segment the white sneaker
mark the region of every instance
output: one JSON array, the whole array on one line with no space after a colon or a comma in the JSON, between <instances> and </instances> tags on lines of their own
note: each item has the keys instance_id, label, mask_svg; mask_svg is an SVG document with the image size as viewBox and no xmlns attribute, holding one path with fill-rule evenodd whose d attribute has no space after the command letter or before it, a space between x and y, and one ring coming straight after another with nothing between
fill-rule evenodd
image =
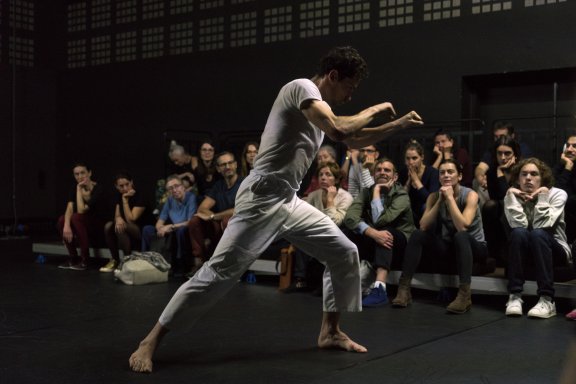
<instances>
[{"instance_id":1,"label":"white sneaker","mask_svg":"<svg viewBox=\"0 0 576 384\"><path fill-rule=\"evenodd\" d=\"M508 302L506 304L506 313L505 311L506 316L522 316L523 312L522 308L523 300L522 300L520 295L518 294L511 294L510 293Z\"/></svg>"},{"instance_id":2,"label":"white sneaker","mask_svg":"<svg viewBox=\"0 0 576 384\"><path fill-rule=\"evenodd\" d=\"M555 304L550 297L546 296L541 296L538 302L528 313L528 317L542 318L544 319L552 317L556 315L556 309Z\"/></svg>"}]
</instances>

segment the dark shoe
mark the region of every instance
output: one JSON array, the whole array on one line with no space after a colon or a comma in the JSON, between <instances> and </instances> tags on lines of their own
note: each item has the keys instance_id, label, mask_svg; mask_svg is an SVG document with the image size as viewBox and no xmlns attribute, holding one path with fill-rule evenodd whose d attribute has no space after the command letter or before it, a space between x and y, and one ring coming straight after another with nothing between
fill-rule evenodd
<instances>
[{"instance_id":1,"label":"dark shoe","mask_svg":"<svg viewBox=\"0 0 576 384\"><path fill-rule=\"evenodd\" d=\"M70 269L79 271L83 271L87 269L87 265L84 261L80 261L77 263L75 263L70 266Z\"/></svg>"},{"instance_id":2,"label":"dark shoe","mask_svg":"<svg viewBox=\"0 0 576 384\"><path fill-rule=\"evenodd\" d=\"M388 303L388 299L387 294L385 289L381 285L376 288L372 288L370 294L363 299L362 302L363 307L376 307L385 305Z\"/></svg>"},{"instance_id":3,"label":"dark shoe","mask_svg":"<svg viewBox=\"0 0 576 384\"><path fill-rule=\"evenodd\" d=\"M73 263L70 261L68 261L59 265L58 266L59 269L72 269Z\"/></svg>"}]
</instances>

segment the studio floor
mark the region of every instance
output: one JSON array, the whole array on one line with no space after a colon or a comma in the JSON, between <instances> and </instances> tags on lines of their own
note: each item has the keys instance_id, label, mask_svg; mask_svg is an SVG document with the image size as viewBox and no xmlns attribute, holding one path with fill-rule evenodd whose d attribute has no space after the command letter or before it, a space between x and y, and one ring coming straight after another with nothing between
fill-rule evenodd
<instances>
[{"instance_id":1,"label":"studio floor","mask_svg":"<svg viewBox=\"0 0 576 384\"><path fill-rule=\"evenodd\" d=\"M284 294L277 291L275 277L259 277L256 284L240 283L189 330L169 333L157 352L154 374L135 374L128 369L128 357L152 325L182 280L172 280L165 284L130 286L115 282L111 274L101 274L94 268L84 272L57 269L57 259L46 263L20 262L4 264L0 271L0 384L81 383L251 383L301 384L376 383L557 383L563 368L569 343L574 339L576 323L565 320L563 316L574 304L568 299L557 300L559 316L551 319L505 318L504 313L505 296L474 295L472 311L463 315L448 315L433 291L415 290L415 302L407 309L395 309L388 306L342 316L343 330L370 350L365 354L318 350L315 345L321 318L321 298L304 293ZM526 305L533 305L536 297L525 297Z\"/></svg>"}]
</instances>

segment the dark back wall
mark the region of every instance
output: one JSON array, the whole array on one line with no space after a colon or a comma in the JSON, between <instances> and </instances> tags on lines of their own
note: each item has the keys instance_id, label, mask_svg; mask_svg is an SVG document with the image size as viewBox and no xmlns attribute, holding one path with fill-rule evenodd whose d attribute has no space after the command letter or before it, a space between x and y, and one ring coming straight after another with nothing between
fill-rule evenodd
<instances>
[{"instance_id":1,"label":"dark back wall","mask_svg":"<svg viewBox=\"0 0 576 384\"><path fill-rule=\"evenodd\" d=\"M576 36L576 25L570 16L576 14L576 3L568 2L549 7L517 8L511 11L352 33L251 47L70 70L62 70L57 74L26 77L23 87L29 91L44 89L20 102L31 118L18 126L18 140L26 145L26 150L18 150L18 172L28 176L17 180L18 202L17 210L20 217L54 217L63 212L65 195L72 184L71 164L81 159L92 164L95 179L111 185L111 179L117 168L129 169L134 175L139 188L152 197L155 180L164 176L167 146L165 131L189 131L191 137L196 132L257 131L263 129L269 109L280 87L292 78L312 76L318 59L329 47L345 44L355 46L367 59L372 74L361 85L350 104L337 109L337 114L353 113L369 105L390 100L401 115L414 108L430 123L478 116L468 116L469 109L462 101L462 80L465 76L576 67L576 52L571 47L571 36ZM11 206L2 198L0 209L0 217L11 217ZM9 164L3 164L3 173L9 174ZM44 185L38 196L35 192L39 184ZM7 185L1 189L5 197ZM49 106L41 107L45 99Z\"/></svg>"}]
</instances>

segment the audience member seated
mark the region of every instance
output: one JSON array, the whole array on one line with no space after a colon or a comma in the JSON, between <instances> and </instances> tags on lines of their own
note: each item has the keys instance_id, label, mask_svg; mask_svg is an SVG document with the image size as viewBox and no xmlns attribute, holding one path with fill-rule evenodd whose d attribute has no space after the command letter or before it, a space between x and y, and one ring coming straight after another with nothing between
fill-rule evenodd
<instances>
[{"instance_id":1,"label":"audience member seated","mask_svg":"<svg viewBox=\"0 0 576 384\"><path fill-rule=\"evenodd\" d=\"M220 177L214 160L215 148L210 141L206 140L201 143L199 150L200 158L197 162L192 162L194 174L198 188L198 194L201 200L206 193Z\"/></svg>"},{"instance_id":2,"label":"audience member seated","mask_svg":"<svg viewBox=\"0 0 576 384\"><path fill-rule=\"evenodd\" d=\"M576 240L576 169L573 167L576 160L576 130L569 131L559 163L554 169L555 183L556 187L564 190L567 194L567 198L565 212L566 232L568 243L571 244Z\"/></svg>"},{"instance_id":3,"label":"audience member seated","mask_svg":"<svg viewBox=\"0 0 576 384\"><path fill-rule=\"evenodd\" d=\"M490 255L496 259L501 266L505 266L506 255L507 227L505 224L506 220L504 216L504 199L508 190L511 172L512 167L521 159L520 146L510 136L501 136L496 141L493 146L491 165L486 174L486 183L489 200L485 201L482 207L482 217L486 239Z\"/></svg>"},{"instance_id":4,"label":"audience member seated","mask_svg":"<svg viewBox=\"0 0 576 384\"><path fill-rule=\"evenodd\" d=\"M360 191L365 188L369 188L374 184L374 180L372 176L372 169L376 160L379 158L379 152L375 145L369 145L359 150L351 149L349 152L350 163L348 175L348 192L355 198L359 195Z\"/></svg>"},{"instance_id":5,"label":"audience member seated","mask_svg":"<svg viewBox=\"0 0 576 384\"><path fill-rule=\"evenodd\" d=\"M241 168L240 177L246 177L253 168L255 159L258 153L259 147L259 142L246 142L242 152L241 163Z\"/></svg>"},{"instance_id":6,"label":"audience member seated","mask_svg":"<svg viewBox=\"0 0 576 384\"><path fill-rule=\"evenodd\" d=\"M536 158L529 158L521 161L512 169L511 186L506 195L504 205L506 218L511 229L510 234L507 271L509 296L505 312L507 316L521 316L523 313L521 296L525 279L525 270L528 264L532 265L536 276L538 300L537 304L528 311L528 317L548 318L556 315L553 266L567 265L571 257L571 251L566 238L564 216L564 209L567 198L566 191L553 187L554 180L551 169L542 161Z\"/></svg>"},{"instance_id":7,"label":"audience member seated","mask_svg":"<svg viewBox=\"0 0 576 384\"><path fill-rule=\"evenodd\" d=\"M176 141L171 141L168 156L173 163L174 167L170 174L177 174L183 183L187 191L192 191L196 192L197 187L195 183L194 169L192 165L197 164L198 160L196 157L190 155L183 146L179 145Z\"/></svg>"},{"instance_id":8,"label":"audience member seated","mask_svg":"<svg viewBox=\"0 0 576 384\"><path fill-rule=\"evenodd\" d=\"M349 208L344 221L347 228L353 231L360 236L351 236L353 241L359 246L360 257L370 261L376 272L376 279L370 292L362 301L363 307L372 307L384 305L388 302L386 283L388 273L391 268L393 259L400 261L403 256L408 239L415 228L408 194L403 187L396 183L398 176L394 164L389 159L383 158L376 161L374 168L374 185L370 188L362 190Z\"/></svg>"},{"instance_id":9,"label":"audience member seated","mask_svg":"<svg viewBox=\"0 0 576 384\"><path fill-rule=\"evenodd\" d=\"M428 197L425 211L420 222L420 228L411 235L407 245L397 295L391 303L396 307L406 307L411 303L412 299L410 288L411 281L423 257L433 259L435 263L448 260L457 266L459 281L459 288L457 296L446 308L448 312L461 314L468 311L472 305L470 288L473 264L473 260L486 260L488 253L483 231L482 222L478 201L478 195L472 189L459 185L462 178L462 168L455 159L446 159L439 165L440 190Z\"/></svg>"},{"instance_id":10,"label":"audience member seated","mask_svg":"<svg viewBox=\"0 0 576 384\"><path fill-rule=\"evenodd\" d=\"M568 244L572 244L571 249L573 261L576 256L576 171L574 168L574 161L576 161L576 129L572 129L568 133L564 148L560 159L560 163L555 167L554 171L556 183L556 187L562 189L567 192L567 199L564 211L565 213L566 233ZM565 316L570 320L576 320L576 308Z\"/></svg>"},{"instance_id":11,"label":"audience member seated","mask_svg":"<svg viewBox=\"0 0 576 384\"><path fill-rule=\"evenodd\" d=\"M349 207L352 203L353 199L351 195L339 185L342 176L340 168L335 162L326 162L319 165L317 172L317 177L319 184L319 188L311 192L304 200L327 215L338 226L342 225L343 220ZM318 261L296 248L294 255L294 272L293 270L294 283L284 291L286 292L301 291L320 288L321 284L321 279L323 268Z\"/></svg>"},{"instance_id":12,"label":"audience member seated","mask_svg":"<svg viewBox=\"0 0 576 384\"><path fill-rule=\"evenodd\" d=\"M207 260L220 239L228 223L234 212L235 200L238 189L244 177L239 177L237 170L238 166L233 154L229 152L222 152L216 158L216 163L219 171L223 178L218 180L206 193L205 197L199 206L197 212L190 221L189 226L189 231L192 247L192 254L194 258L194 267L191 272L194 272ZM207 239L209 242L209 249L207 249L206 243Z\"/></svg>"},{"instance_id":13,"label":"audience member seated","mask_svg":"<svg viewBox=\"0 0 576 384\"><path fill-rule=\"evenodd\" d=\"M514 127L511 123L504 121L498 121L493 126L493 140L495 144L498 140L498 139L506 135L519 144L519 151L525 159L532 156L532 152L527 144L516 140ZM483 183L487 172L490 168L490 164L492 164L493 154L490 148L483 153L480 163L476 167L474 172L476 184L480 187Z\"/></svg>"},{"instance_id":14,"label":"audience member seated","mask_svg":"<svg viewBox=\"0 0 576 384\"><path fill-rule=\"evenodd\" d=\"M155 225L146 225L142 231L142 251L149 251L153 249L164 249L164 245L158 245L158 243L166 245L170 250L171 254L169 258L172 265L172 272L179 274L187 270L191 269L190 260L191 255L190 242L188 234L188 225L190 220L196 212L197 207L196 196L190 192L186 192L180 178L176 175L171 175L166 180L166 189L170 195L163 206L158 219ZM174 250L173 243L176 242Z\"/></svg>"},{"instance_id":15,"label":"audience member seated","mask_svg":"<svg viewBox=\"0 0 576 384\"><path fill-rule=\"evenodd\" d=\"M430 193L435 192L439 189L439 178L437 169L424 164L424 151L422 145L415 140L411 140L405 148L405 168L400 171L399 176L399 181L404 187L407 192L410 199L411 207L414 218L414 222L417 227L425 209L426 201Z\"/></svg>"},{"instance_id":16,"label":"audience member seated","mask_svg":"<svg viewBox=\"0 0 576 384\"><path fill-rule=\"evenodd\" d=\"M103 234L103 229L109 208L104 189L101 185L92 180L92 171L86 164L78 163L73 167L73 174L77 184L71 192L68 198L65 213L58 219L58 227L69 255L69 260L58 268L77 270L86 270L89 256L89 249L91 245L99 245L104 243ZM78 256L77 249L78 245L80 249L80 256Z\"/></svg>"},{"instance_id":17,"label":"audience member seated","mask_svg":"<svg viewBox=\"0 0 576 384\"><path fill-rule=\"evenodd\" d=\"M436 156L432 167L439 169L439 166L444 159L454 159L462 166L462 179L460 184L468 187L472 187L473 174L472 161L466 149L462 148L457 148L454 144L454 139L450 133L440 128L434 135L434 141L435 145L433 151Z\"/></svg>"},{"instance_id":18,"label":"audience member seated","mask_svg":"<svg viewBox=\"0 0 576 384\"><path fill-rule=\"evenodd\" d=\"M333 146L326 144L320 147L317 154L316 159L316 163L313 170L311 169L313 173L307 188L306 189L303 196L306 197L312 192L320 188L320 185L318 175L318 168L321 164L334 163L338 164L337 158L336 151ZM347 185L347 177L343 177L342 171L339 167L341 174L339 177L341 181L339 182L340 187L346 189Z\"/></svg>"},{"instance_id":19,"label":"audience member seated","mask_svg":"<svg viewBox=\"0 0 576 384\"><path fill-rule=\"evenodd\" d=\"M124 255L130 255L134 246L139 250L141 242L141 228L143 227L147 205L139 192L135 190L132 177L126 173L120 173L116 175L114 184L118 192L114 210L114 220L106 223L104 227L106 242L110 250L112 257L109 263L100 268L100 272L113 272L120 262L119 249L122 249Z\"/></svg>"}]
</instances>

